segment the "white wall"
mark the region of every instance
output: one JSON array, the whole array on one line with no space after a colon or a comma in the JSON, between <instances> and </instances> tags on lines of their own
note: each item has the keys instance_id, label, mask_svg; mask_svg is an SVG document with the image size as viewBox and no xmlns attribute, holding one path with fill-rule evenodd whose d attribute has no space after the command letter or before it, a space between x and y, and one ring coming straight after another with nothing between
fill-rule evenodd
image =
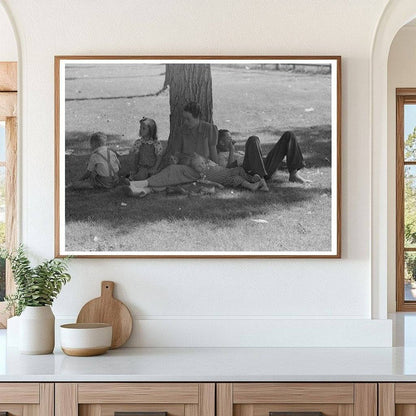
<instances>
[{"instance_id":1,"label":"white wall","mask_svg":"<svg viewBox=\"0 0 416 416\"><path fill-rule=\"evenodd\" d=\"M15 36L12 28L10 20L6 12L3 7L0 7L0 61L18 61L18 54Z\"/></svg>"},{"instance_id":2,"label":"white wall","mask_svg":"<svg viewBox=\"0 0 416 416\"><path fill-rule=\"evenodd\" d=\"M343 59L342 230L343 259L337 260L297 260L283 259L261 260L145 260L139 259L73 260L71 270L73 278L55 304L54 311L60 318L72 320L85 302L99 293L99 282L105 279L114 280L118 285L117 296L127 304L138 321L132 345L347 345L388 345L391 339L391 328L388 321L371 321L370 200L370 58L372 38L386 1L362 0L296 0L232 0L225 2L214 0L208 2L133 0L116 1L112 0L41 0L34 2L23 0L0 0L9 7L21 39L22 56L21 75L21 139L22 155L21 172L22 240L36 257L53 257L54 235L53 222L54 192L54 89L53 55L245 54L266 55L341 55Z\"/></svg>"},{"instance_id":3,"label":"white wall","mask_svg":"<svg viewBox=\"0 0 416 416\"><path fill-rule=\"evenodd\" d=\"M396 263L395 259L396 251L396 229L395 224L396 220L395 197L396 188L395 184L396 174L396 88L416 87L416 25L412 26L404 26L396 35L391 45L388 63L388 164L387 168L388 172L388 211L389 215L388 230L388 295L388 304L389 312L395 312L396 278Z\"/></svg>"}]
</instances>

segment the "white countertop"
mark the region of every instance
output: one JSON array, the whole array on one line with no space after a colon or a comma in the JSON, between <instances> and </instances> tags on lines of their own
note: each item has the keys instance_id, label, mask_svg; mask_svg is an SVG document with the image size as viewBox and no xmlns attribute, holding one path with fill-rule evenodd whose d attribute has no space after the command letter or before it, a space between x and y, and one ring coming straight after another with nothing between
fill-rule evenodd
<instances>
[{"instance_id":1,"label":"white countertop","mask_svg":"<svg viewBox=\"0 0 416 416\"><path fill-rule=\"evenodd\" d=\"M72 382L101 381L127 382L156 381L201 381L211 382L234 381L386 381L416 381L416 347L379 348L121 348L96 357L69 357L56 348L55 354L45 355L21 355L14 349L6 348L5 331L0 331L0 381Z\"/></svg>"}]
</instances>

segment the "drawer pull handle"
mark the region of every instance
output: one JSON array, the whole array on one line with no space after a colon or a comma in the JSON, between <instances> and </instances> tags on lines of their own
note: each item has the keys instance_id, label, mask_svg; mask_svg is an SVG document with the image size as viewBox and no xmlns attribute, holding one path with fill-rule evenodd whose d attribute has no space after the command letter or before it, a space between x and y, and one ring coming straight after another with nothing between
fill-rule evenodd
<instances>
[{"instance_id":1,"label":"drawer pull handle","mask_svg":"<svg viewBox=\"0 0 416 416\"><path fill-rule=\"evenodd\" d=\"M291 412L290 411L288 412L269 412L269 416L324 416L322 412L313 412L315 411L307 412L299 412L295 411Z\"/></svg>"},{"instance_id":2,"label":"drawer pull handle","mask_svg":"<svg viewBox=\"0 0 416 416\"><path fill-rule=\"evenodd\" d=\"M167 412L142 412L138 411L140 412L116 412L115 411L114 416L167 416Z\"/></svg>"}]
</instances>

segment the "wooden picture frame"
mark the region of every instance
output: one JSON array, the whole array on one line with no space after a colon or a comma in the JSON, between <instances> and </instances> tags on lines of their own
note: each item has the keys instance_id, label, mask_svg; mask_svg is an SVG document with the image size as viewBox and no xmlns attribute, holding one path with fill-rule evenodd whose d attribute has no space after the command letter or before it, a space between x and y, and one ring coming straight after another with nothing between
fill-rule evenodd
<instances>
[{"instance_id":1,"label":"wooden picture frame","mask_svg":"<svg viewBox=\"0 0 416 416\"><path fill-rule=\"evenodd\" d=\"M341 258L341 56L55 56L55 256L97 257L176 258ZM190 101L202 102L200 119L229 132L242 159L235 162L240 170L244 156L248 159L243 173L233 172L239 179L225 180L226 188L219 191L195 180L190 180L186 187L172 183L171 167L165 191L141 198L129 198L128 194L138 197L137 189L161 190L159 176L130 186L130 190L120 187L108 190L77 190L82 168L88 163L88 143L92 134L101 131L109 138L107 143L116 153L121 163L119 177L130 172L130 180L141 169L140 165L122 172L131 160L135 142L153 144L137 138L143 115L156 121L165 153L180 149L180 158L186 153L186 122L177 118L183 114L183 104ZM292 148L292 159L285 158L289 174L266 163L269 192L251 192L240 188L258 180L251 163L253 147L248 147L248 136L259 136L264 155L268 154L270 160L281 150L285 131L293 132L285 149ZM287 181L297 169L293 167L293 135L304 155L306 179L310 179L312 184L300 184ZM212 159L213 139L201 133L201 139L209 143L206 159ZM165 156L160 165L165 166L171 162ZM190 163L189 155L182 164ZM261 153L256 148L255 159ZM296 167L301 166L298 157Z\"/></svg>"}]
</instances>

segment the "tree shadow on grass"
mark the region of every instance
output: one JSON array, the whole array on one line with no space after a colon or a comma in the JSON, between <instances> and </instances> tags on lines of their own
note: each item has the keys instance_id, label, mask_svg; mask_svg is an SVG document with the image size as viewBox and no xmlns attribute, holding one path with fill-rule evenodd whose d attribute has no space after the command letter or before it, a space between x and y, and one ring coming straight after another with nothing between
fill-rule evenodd
<instances>
[{"instance_id":1,"label":"tree shadow on grass","mask_svg":"<svg viewBox=\"0 0 416 416\"><path fill-rule=\"evenodd\" d=\"M89 221L104 224L110 228L120 229L124 227L128 230L137 225L157 222L163 220L176 221L180 220L195 221L221 227L231 226L237 220L252 218L257 218L278 211L289 213L291 208L305 201L312 200L323 195L330 196L330 188L297 186L284 188L277 185L272 185L269 193L227 189L222 190L213 195L208 196L168 196L163 192L149 195L144 198L126 198L120 188L108 191L68 191L66 195L66 222L79 221Z\"/></svg>"},{"instance_id":2,"label":"tree shadow on grass","mask_svg":"<svg viewBox=\"0 0 416 416\"><path fill-rule=\"evenodd\" d=\"M286 186L276 182L271 184L271 193L266 193L227 189L218 192L212 196L167 196L163 193L150 195L142 199L126 198L120 188L107 191L66 191L66 221L85 221L98 222L112 228L128 229L138 224L152 223L163 220L181 220L198 221L224 227L240 219L255 218L275 212L289 212L305 201L312 201L323 196L328 198L331 194L330 175L326 182L314 183L310 186ZM307 168L313 168L316 172L331 168L331 127L326 125L292 129L298 138L304 155ZM71 144L75 152L66 156L65 169L66 183L76 181L82 174L86 167L89 157L85 146L88 134L80 132L72 132ZM270 128L258 131L260 138L267 135L268 141L261 144L265 156L284 132ZM121 154L120 159L123 173L127 173L131 167L131 157ZM120 142L120 137L110 136L109 143L113 145ZM244 150L245 139L238 142L237 147ZM281 169L286 168L283 162Z\"/></svg>"}]
</instances>

